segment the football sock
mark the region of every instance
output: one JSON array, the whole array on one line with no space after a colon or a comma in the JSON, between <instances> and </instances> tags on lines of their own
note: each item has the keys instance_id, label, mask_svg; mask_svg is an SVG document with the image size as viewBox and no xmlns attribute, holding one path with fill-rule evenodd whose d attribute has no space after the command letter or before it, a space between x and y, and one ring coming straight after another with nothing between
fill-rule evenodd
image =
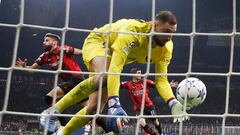
<instances>
[{"instance_id":1,"label":"football sock","mask_svg":"<svg viewBox=\"0 0 240 135\"><path fill-rule=\"evenodd\" d=\"M72 117L72 118L63 129L63 131L64 135L67 135L71 133L76 130L81 128L89 122L91 118L78 116L76 116ZM88 115L87 111L87 107L85 107L79 111L76 115Z\"/></svg>"},{"instance_id":2,"label":"football sock","mask_svg":"<svg viewBox=\"0 0 240 135\"><path fill-rule=\"evenodd\" d=\"M146 124L143 128L145 132L150 134L151 135L158 135Z\"/></svg>"},{"instance_id":3,"label":"football sock","mask_svg":"<svg viewBox=\"0 0 240 135\"><path fill-rule=\"evenodd\" d=\"M157 132L161 135L162 133L161 125L159 123L158 127L156 124L155 128L159 131Z\"/></svg>"},{"instance_id":4,"label":"football sock","mask_svg":"<svg viewBox=\"0 0 240 135\"><path fill-rule=\"evenodd\" d=\"M95 91L96 91L96 87L93 83L93 81L94 77L91 77L83 81L77 85L69 92L55 104L55 107L57 111L61 113L62 112L68 107L77 103L82 100L86 98L92 93Z\"/></svg>"}]
</instances>

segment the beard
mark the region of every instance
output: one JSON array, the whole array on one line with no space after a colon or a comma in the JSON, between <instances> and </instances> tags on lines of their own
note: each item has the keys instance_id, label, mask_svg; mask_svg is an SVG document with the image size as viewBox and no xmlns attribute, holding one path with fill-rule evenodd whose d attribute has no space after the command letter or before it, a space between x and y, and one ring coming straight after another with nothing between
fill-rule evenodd
<instances>
[{"instance_id":1,"label":"beard","mask_svg":"<svg viewBox=\"0 0 240 135\"><path fill-rule=\"evenodd\" d=\"M51 50L52 48L52 46L51 45L45 46L44 44L44 51L46 52Z\"/></svg>"},{"instance_id":2,"label":"beard","mask_svg":"<svg viewBox=\"0 0 240 135\"><path fill-rule=\"evenodd\" d=\"M153 36L153 39L155 43L161 47L165 46L165 44L170 40L164 39L158 39L157 36Z\"/></svg>"}]
</instances>

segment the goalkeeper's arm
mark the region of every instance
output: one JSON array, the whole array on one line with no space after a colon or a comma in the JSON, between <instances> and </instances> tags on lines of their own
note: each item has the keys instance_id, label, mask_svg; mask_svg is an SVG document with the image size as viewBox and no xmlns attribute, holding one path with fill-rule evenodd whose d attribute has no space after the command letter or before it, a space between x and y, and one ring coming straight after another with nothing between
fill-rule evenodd
<instances>
[{"instance_id":1,"label":"goalkeeper's arm","mask_svg":"<svg viewBox=\"0 0 240 135\"><path fill-rule=\"evenodd\" d=\"M161 76L156 76L156 87L158 91L158 92L165 102L168 103L170 99L176 98L175 97L173 93L169 83L166 75L159 75ZM156 73L167 74L167 70L168 64L167 62L159 61L156 65Z\"/></svg>"},{"instance_id":2,"label":"goalkeeper's arm","mask_svg":"<svg viewBox=\"0 0 240 135\"><path fill-rule=\"evenodd\" d=\"M108 71L112 73L121 73L123 69L124 63L125 65L126 57L128 56L120 54L119 52L114 50L113 53L111 60L110 67L109 65L109 69ZM107 83L108 91L108 96L110 97L115 96L119 96L120 77L120 75L110 75L109 74Z\"/></svg>"},{"instance_id":3,"label":"goalkeeper's arm","mask_svg":"<svg viewBox=\"0 0 240 135\"><path fill-rule=\"evenodd\" d=\"M159 93L165 102L167 102L169 106L171 109L171 113L174 115L178 115L183 114L183 107L181 103L177 100L176 99L173 93L169 83L166 75L162 75L160 76L156 76L156 86ZM167 69L169 62L165 61L159 61L156 65L156 72L159 73L165 74L167 73ZM182 117L174 117L174 122L180 122L188 119L188 117L186 116Z\"/></svg>"}]
</instances>

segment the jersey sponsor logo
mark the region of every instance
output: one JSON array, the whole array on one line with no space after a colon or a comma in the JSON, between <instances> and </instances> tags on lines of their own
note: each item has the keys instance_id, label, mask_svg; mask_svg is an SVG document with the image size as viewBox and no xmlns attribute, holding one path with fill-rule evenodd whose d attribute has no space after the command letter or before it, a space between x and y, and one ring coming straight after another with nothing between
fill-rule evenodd
<instances>
[{"instance_id":1,"label":"jersey sponsor logo","mask_svg":"<svg viewBox=\"0 0 240 135\"><path fill-rule=\"evenodd\" d=\"M134 96L142 95L143 93L143 89L139 90L133 90L132 92Z\"/></svg>"}]
</instances>

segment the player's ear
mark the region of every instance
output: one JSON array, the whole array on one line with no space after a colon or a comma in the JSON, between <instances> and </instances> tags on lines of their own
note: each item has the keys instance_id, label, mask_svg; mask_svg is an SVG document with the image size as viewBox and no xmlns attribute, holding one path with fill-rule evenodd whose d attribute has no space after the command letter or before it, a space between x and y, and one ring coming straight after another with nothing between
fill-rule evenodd
<instances>
[{"instance_id":1,"label":"player's ear","mask_svg":"<svg viewBox=\"0 0 240 135\"><path fill-rule=\"evenodd\" d=\"M159 32L159 30L161 23L160 21L155 20L154 25L154 30L155 32Z\"/></svg>"},{"instance_id":2,"label":"player's ear","mask_svg":"<svg viewBox=\"0 0 240 135\"><path fill-rule=\"evenodd\" d=\"M155 32L158 25L159 25L157 20L156 22L155 20L154 25L154 30Z\"/></svg>"},{"instance_id":3,"label":"player's ear","mask_svg":"<svg viewBox=\"0 0 240 135\"><path fill-rule=\"evenodd\" d=\"M58 44L58 41L53 41L53 44L56 45Z\"/></svg>"}]
</instances>

